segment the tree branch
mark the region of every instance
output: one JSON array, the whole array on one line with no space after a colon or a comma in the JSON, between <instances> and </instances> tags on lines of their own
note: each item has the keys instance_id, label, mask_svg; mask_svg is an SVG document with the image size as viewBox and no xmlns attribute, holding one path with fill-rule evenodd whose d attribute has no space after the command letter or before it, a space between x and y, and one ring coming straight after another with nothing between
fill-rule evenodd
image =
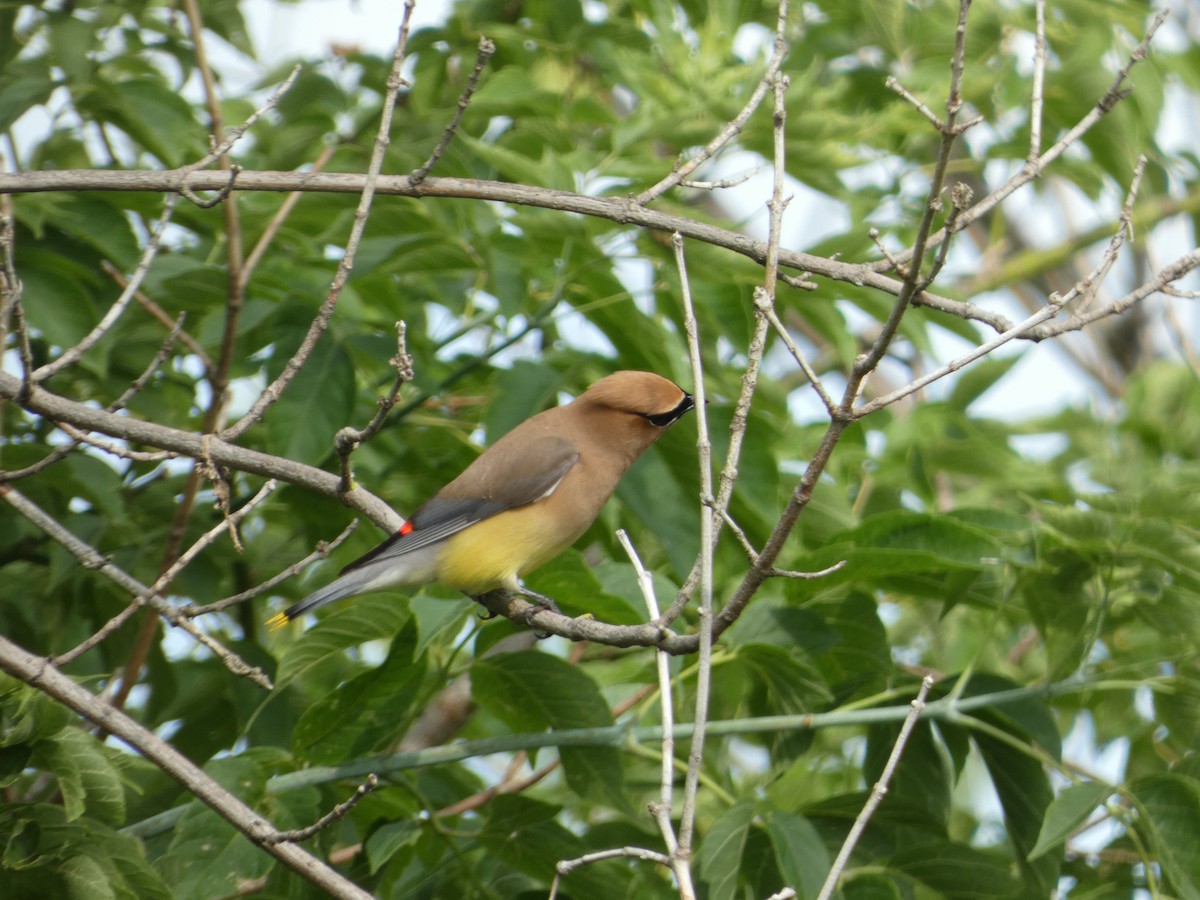
<instances>
[{"instance_id":1,"label":"tree branch","mask_svg":"<svg viewBox=\"0 0 1200 900\"><path fill-rule=\"evenodd\" d=\"M119 710L104 702L60 672L45 659L29 653L0 635L0 669L47 694L107 732L126 742L245 835L248 839L309 881L335 897L356 900L370 900L372 896L294 844L273 842L279 833L269 821L225 789L182 754Z\"/></svg>"}]
</instances>

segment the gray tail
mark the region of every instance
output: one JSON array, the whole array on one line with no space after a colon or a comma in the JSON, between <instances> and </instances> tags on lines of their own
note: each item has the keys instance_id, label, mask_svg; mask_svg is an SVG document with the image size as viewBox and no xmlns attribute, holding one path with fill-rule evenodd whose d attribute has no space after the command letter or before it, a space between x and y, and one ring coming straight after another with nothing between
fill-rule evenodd
<instances>
[{"instance_id":1,"label":"gray tail","mask_svg":"<svg viewBox=\"0 0 1200 900\"><path fill-rule=\"evenodd\" d=\"M306 613L328 604L366 591L375 574L368 569L357 569L340 576L327 585L315 591L271 619L269 623L272 627L279 627L298 618Z\"/></svg>"}]
</instances>

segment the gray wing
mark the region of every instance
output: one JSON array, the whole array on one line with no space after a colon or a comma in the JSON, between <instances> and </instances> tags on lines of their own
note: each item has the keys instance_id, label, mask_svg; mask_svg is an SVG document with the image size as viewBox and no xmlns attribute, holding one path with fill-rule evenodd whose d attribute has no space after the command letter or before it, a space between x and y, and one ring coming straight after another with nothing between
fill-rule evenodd
<instances>
[{"instance_id":1,"label":"gray wing","mask_svg":"<svg viewBox=\"0 0 1200 900\"><path fill-rule=\"evenodd\" d=\"M415 511L406 525L378 546L344 568L342 574L376 561L397 557L433 545L474 524L508 509L524 506L549 496L579 460L579 453L571 442L559 437L545 437L526 442L520 455L494 453L504 441L499 442L483 454L457 478Z\"/></svg>"}]
</instances>

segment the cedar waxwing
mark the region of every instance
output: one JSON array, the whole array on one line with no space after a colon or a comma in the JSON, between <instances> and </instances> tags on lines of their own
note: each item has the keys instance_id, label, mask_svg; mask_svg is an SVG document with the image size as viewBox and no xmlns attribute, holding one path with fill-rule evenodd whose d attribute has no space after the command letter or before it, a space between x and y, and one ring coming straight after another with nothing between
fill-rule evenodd
<instances>
[{"instance_id":1,"label":"cedar waxwing","mask_svg":"<svg viewBox=\"0 0 1200 900\"><path fill-rule=\"evenodd\" d=\"M432 498L420 506L396 533L344 569L336 579L271 619L276 628L318 607L346 597L397 587L421 585L434 581L474 596L502 588L529 595L518 580L571 546L593 522L628 468L667 428L695 405L693 397L665 378L649 372L619 371L599 380L569 404L534 415L501 438ZM550 606L549 599L536 595L542 606Z\"/></svg>"}]
</instances>

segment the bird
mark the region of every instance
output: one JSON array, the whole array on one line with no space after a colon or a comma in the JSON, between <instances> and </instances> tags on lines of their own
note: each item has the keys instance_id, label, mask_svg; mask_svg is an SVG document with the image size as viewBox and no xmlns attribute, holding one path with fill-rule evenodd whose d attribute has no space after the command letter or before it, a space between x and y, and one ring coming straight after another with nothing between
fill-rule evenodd
<instances>
[{"instance_id":1,"label":"bird","mask_svg":"<svg viewBox=\"0 0 1200 900\"><path fill-rule=\"evenodd\" d=\"M634 461L670 427L695 405L694 397L666 378L652 372L623 370L602 377L571 402L533 415L492 444L459 475L418 508L402 526L379 545L345 567L338 577L272 618L268 624L275 629L332 602L361 594L436 582L474 597L500 588L537 599L529 614L548 608L558 611L551 599L523 588L521 579L568 548L587 530Z\"/></svg>"}]
</instances>

